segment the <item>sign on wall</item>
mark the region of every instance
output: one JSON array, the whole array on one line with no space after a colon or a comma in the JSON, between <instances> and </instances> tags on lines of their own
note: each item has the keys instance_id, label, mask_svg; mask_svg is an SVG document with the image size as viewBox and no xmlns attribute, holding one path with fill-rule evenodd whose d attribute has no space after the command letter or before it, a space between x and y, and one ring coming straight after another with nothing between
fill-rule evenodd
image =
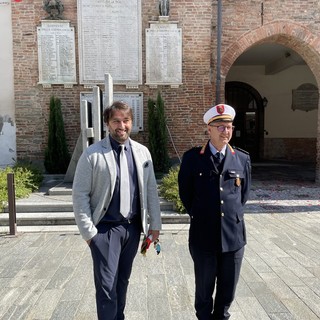
<instances>
[{"instance_id":1,"label":"sign on wall","mask_svg":"<svg viewBox=\"0 0 320 320\"><path fill-rule=\"evenodd\" d=\"M136 87L142 83L142 51L141 28L141 0L112 1L90 0L78 0L78 22L80 78L80 84L104 84L104 75L107 73L112 76L114 84L124 84L128 86Z\"/></svg>"},{"instance_id":2,"label":"sign on wall","mask_svg":"<svg viewBox=\"0 0 320 320\"><path fill-rule=\"evenodd\" d=\"M296 89L292 90L292 109L295 110L310 111L318 108L319 99L319 95L318 88L314 85L310 83L305 83L300 86Z\"/></svg>"},{"instance_id":3,"label":"sign on wall","mask_svg":"<svg viewBox=\"0 0 320 320\"><path fill-rule=\"evenodd\" d=\"M74 27L71 27L69 21L46 20L41 22L41 26L37 28L38 44L38 55L39 77L39 84L41 84L45 87L49 87L53 84L63 84L67 87L71 86L76 83L76 70L75 47L75 36Z\"/></svg>"},{"instance_id":4,"label":"sign on wall","mask_svg":"<svg viewBox=\"0 0 320 320\"><path fill-rule=\"evenodd\" d=\"M152 22L149 29L146 29L146 84L151 86L164 85L170 85L176 87L182 84L182 32L181 28L177 28L177 23L164 23Z\"/></svg>"}]
</instances>

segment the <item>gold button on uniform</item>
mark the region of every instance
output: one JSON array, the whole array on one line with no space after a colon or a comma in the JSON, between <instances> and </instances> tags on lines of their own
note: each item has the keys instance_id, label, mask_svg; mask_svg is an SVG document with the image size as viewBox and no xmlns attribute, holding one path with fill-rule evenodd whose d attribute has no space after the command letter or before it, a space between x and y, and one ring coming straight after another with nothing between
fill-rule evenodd
<instances>
[{"instance_id":1,"label":"gold button on uniform","mask_svg":"<svg viewBox=\"0 0 320 320\"><path fill-rule=\"evenodd\" d=\"M222 211L221 216L224 217L224 213Z\"/></svg>"}]
</instances>

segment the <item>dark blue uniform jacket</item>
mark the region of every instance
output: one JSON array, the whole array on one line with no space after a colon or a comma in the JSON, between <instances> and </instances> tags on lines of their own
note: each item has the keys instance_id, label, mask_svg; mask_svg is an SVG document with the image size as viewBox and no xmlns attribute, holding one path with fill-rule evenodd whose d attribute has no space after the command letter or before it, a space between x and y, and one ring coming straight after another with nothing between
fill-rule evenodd
<instances>
[{"instance_id":1,"label":"dark blue uniform jacket","mask_svg":"<svg viewBox=\"0 0 320 320\"><path fill-rule=\"evenodd\" d=\"M183 157L178 177L180 197L190 217L190 221L189 240L190 244L198 246L204 250L209 251L228 252L237 250L243 247L246 243L246 235L244 219L244 206L248 198L251 186L251 163L249 154L241 150L235 149L228 145L223 163L223 168L220 174L214 162L213 156L207 143L205 147L195 147L186 152Z\"/></svg>"}]
</instances>

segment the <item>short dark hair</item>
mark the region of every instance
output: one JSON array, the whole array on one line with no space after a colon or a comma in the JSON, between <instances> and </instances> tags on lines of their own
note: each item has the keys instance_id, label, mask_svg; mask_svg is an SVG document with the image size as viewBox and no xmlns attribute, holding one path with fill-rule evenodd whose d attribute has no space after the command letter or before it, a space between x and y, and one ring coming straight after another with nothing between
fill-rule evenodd
<instances>
[{"instance_id":1,"label":"short dark hair","mask_svg":"<svg viewBox=\"0 0 320 320\"><path fill-rule=\"evenodd\" d=\"M129 106L126 102L122 101L114 101L109 107L105 108L105 109L103 113L103 118L105 123L108 124L113 115L115 110L120 110L128 113L131 119L133 120L133 112L131 106Z\"/></svg>"}]
</instances>

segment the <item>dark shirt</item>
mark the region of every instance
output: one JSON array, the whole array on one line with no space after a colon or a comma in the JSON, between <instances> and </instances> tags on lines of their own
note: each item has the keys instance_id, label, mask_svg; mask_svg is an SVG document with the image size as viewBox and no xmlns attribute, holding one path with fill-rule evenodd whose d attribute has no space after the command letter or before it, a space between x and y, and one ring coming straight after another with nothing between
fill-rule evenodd
<instances>
[{"instance_id":1,"label":"dark shirt","mask_svg":"<svg viewBox=\"0 0 320 320\"><path fill-rule=\"evenodd\" d=\"M124 221L127 219L133 219L140 211L140 206L139 191L137 173L135 162L133 157L131 147L128 139L125 143L125 150L127 158L129 172L130 184L130 201L131 205L129 214L127 218L123 217L120 212L120 168L119 164L121 148L119 143L110 136L109 136L111 144L114 154L116 160L117 168L117 174L114 192L109 206L105 215L102 220L104 222L119 222Z\"/></svg>"}]
</instances>

